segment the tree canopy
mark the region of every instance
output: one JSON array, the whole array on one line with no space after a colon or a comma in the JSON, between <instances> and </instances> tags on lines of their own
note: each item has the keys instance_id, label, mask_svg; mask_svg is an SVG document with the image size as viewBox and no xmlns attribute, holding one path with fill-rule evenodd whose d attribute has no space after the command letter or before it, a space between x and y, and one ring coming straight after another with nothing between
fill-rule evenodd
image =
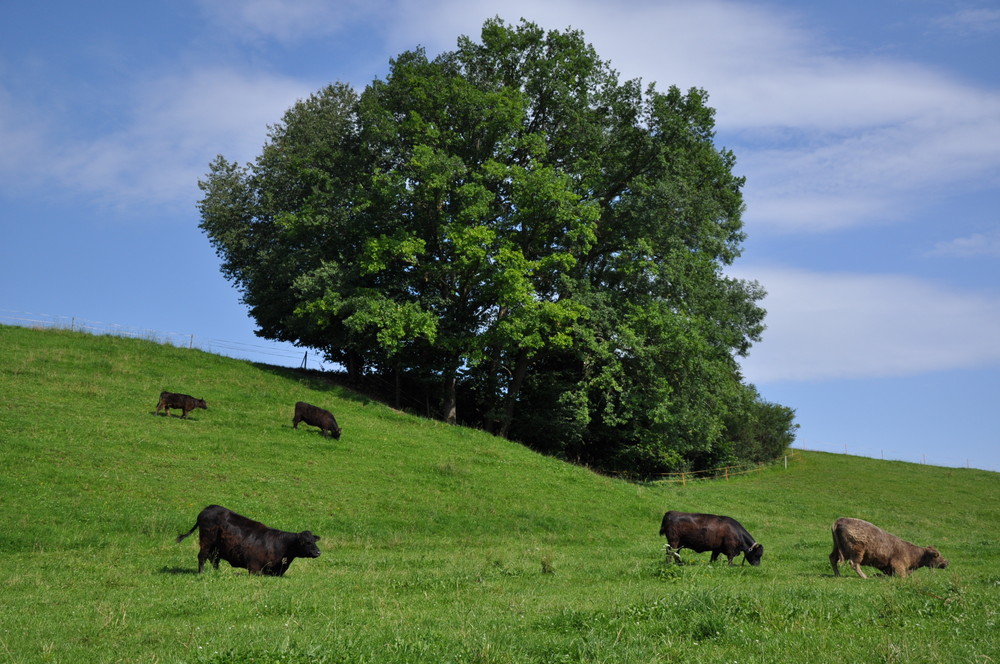
<instances>
[{"instance_id":1,"label":"tree canopy","mask_svg":"<svg viewBox=\"0 0 1000 664\"><path fill-rule=\"evenodd\" d=\"M576 30L546 31L525 20L514 27L496 18L485 22L479 43L461 36L456 49L430 59L422 48L405 52L390 62L389 74L358 93L346 83L333 84L296 103L271 130L260 156L242 167L219 156L202 182L201 224L264 336L321 350L329 360L343 364L353 380L390 379L399 393L433 404L445 421L470 423L566 457L605 467L651 472L729 461L770 435L770 448L790 443L792 410L763 402L739 374L736 357L745 355L763 331L762 289L757 283L729 278L722 271L741 254L743 179L733 174L735 156L714 146L714 112L703 89L659 91L636 80L622 81Z\"/></svg>"}]
</instances>

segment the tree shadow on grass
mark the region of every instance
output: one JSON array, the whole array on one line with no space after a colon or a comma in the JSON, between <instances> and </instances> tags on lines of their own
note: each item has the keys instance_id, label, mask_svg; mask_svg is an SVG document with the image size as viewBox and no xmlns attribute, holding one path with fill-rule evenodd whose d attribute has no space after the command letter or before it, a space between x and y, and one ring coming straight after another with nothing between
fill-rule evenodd
<instances>
[{"instance_id":1,"label":"tree shadow on grass","mask_svg":"<svg viewBox=\"0 0 1000 664\"><path fill-rule=\"evenodd\" d=\"M372 401L379 401L376 397L367 395L355 387L349 386L346 374L339 372L291 368L259 363L253 363L255 367L264 371L283 378L294 380L311 390L319 392L332 392L339 398L360 403L366 405Z\"/></svg>"}]
</instances>

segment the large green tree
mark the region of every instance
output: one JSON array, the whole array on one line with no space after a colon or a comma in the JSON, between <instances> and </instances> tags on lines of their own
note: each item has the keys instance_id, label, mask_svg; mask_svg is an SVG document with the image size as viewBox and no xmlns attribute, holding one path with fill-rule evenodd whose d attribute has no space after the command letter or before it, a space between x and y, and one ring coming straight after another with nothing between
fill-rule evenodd
<instances>
[{"instance_id":1,"label":"large green tree","mask_svg":"<svg viewBox=\"0 0 1000 664\"><path fill-rule=\"evenodd\" d=\"M398 55L384 80L376 80L359 94L345 84L332 85L293 106L271 132L260 157L243 167L219 157L202 183L201 223L264 336L319 349L353 375L392 378L402 390L427 389L447 421L463 420L590 463L652 471L739 455L728 433L757 395L741 381L735 357L746 353L763 329L759 285L726 277L721 270L740 255L743 180L733 174L734 155L713 145L714 115L702 90L660 92L635 80L622 82L576 30L546 32L528 21L512 27L496 19L485 22L479 42L461 37L455 50L431 59L420 49Z\"/></svg>"}]
</instances>

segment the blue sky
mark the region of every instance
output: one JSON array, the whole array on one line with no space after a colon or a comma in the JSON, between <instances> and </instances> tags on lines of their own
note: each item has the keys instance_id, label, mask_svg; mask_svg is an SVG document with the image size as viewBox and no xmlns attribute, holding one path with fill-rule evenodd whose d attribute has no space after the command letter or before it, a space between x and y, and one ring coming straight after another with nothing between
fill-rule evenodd
<instances>
[{"instance_id":1,"label":"blue sky","mask_svg":"<svg viewBox=\"0 0 1000 664\"><path fill-rule=\"evenodd\" d=\"M1000 6L993 0L843 0L839 2L682 0L619 2L580 0L525 1L251 0L80 3L41 0L35 3L3 3L0 14L0 322L28 312L78 318L231 343L264 346L197 223L198 182L215 154L246 162L258 155L268 129L291 104L335 80L360 88L386 73L389 58L421 44L432 54L454 47L459 34L477 36L483 20L496 14L513 23L524 17L550 29L578 28L623 77L706 89L717 112L717 144L735 151L738 173L746 177L746 249L730 274L759 281L767 290L768 329L743 366L766 398L797 409L800 447L1000 471L1000 71ZM289 351L286 358L245 356L297 365L302 351Z\"/></svg>"}]
</instances>

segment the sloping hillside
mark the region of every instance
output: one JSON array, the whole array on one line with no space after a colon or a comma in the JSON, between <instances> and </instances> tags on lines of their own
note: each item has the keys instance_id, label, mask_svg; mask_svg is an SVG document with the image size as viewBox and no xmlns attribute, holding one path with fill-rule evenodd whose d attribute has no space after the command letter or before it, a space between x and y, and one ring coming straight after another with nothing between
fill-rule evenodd
<instances>
[{"instance_id":1,"label":"sloping hillside","mask_svg":"<svg viewBox=\"0 0 1000 664\"><path fill-rule=\"evenodd\" d=\"M477 661L802 661L980 661L998 654L1000 474L813 453L796 454L788 465L738 479L676 486L632 484L600 476L488 435L406 415L295 371L257 365L140 340L0 327L0 540L7 563L0 572L0 661L315 661L342 662ZM309 529L320 535L321 558L295 561L285 578L251 577L222 563L219 571L196 575L197 539L173 542L213 502L286 530ZM953 562L948 570L920 570L910 579L833 579L829 564L829 524L841 514L866 518L920 544L934 544ZM765 547L763 566L728 568L686 551L686 566L665 566L658 529L665 508L723 513L737 517ZM291 428L292 406L299 399L331 409L344 431L340 441L323 439L313 427ZM205 398L209 409L193 411L187 420L152 413L163 388Z\"/></svg>"}]
</instances>

